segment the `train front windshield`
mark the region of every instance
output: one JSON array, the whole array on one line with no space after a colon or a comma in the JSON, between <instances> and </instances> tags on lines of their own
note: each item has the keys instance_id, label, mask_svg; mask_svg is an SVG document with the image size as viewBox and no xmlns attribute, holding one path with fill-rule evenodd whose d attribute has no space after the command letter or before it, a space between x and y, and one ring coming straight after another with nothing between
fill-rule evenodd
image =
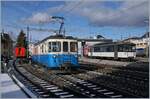
<instances>
[{"instance_id":1,"label":"train front windshield","mask_svg":"<svg viewBox=\"0 0 150 99\"><path fill-rule=\"evenodd\" d=\"M51 52L61 52L61 42L49 42L48 47L48 51ZM77 42L70 42L70 52L77 52ZM63 43L62 48L63 46L62 51L65 52L69 52L69 44L68 46L69 42L63 42L62 45Z\"/></svg>"},{"instance_id":2,"label":"train front windshield","mask_svg":"<svg viewBox=\"0 0 150 99\"><path fill-rule=\"evenodd\" d=\"M60 52L61 50L61 43L59 42L49 42L49 52Z\"/></svg>"},{"instance_id":3,"label":"train front windshield","mask_svg":"<svg viewBox=\"0 0 150 99\"><path fill-rule=\"evenodd\" d=\"M70 42L70 52L77 52L77 42Z\"/></svg>"}]
</instances>

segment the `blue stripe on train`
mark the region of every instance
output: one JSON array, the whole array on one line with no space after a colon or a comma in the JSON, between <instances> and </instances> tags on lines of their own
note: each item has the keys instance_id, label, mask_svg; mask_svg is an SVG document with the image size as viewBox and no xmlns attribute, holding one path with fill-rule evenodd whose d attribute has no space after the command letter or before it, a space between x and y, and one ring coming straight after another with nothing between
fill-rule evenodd
<instances>
[{"instance_id":1,"label":"blue stripe on train","mask_svg":"<svg viewBox=\"0 0 150 99\"><path fill-rule=\"evenodd\" d=\"M57 54L48 54L44 55L34 55L32 56L32 60L39 63L51 68L55 68L59 67L63 64L67 62L71 63L73 67L79 67L78 60L77 56L76 58L77 55L72 54L66 55L68 54L55 55Z\"/></svg>"}]
</instances>

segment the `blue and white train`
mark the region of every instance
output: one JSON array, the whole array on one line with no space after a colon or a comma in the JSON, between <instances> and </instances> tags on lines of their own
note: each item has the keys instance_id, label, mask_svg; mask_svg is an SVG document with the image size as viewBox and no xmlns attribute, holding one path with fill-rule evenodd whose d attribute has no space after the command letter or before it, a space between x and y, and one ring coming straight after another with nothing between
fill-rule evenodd
<instances>
[{"instance_id":1,"label":"blue and white train","mask_svg":"<svg viewBox=\"0 0 150 99\"><path fill-rule=\"evenodd\" d=\"M39 42L34 45L34 49L32 57L32 61L35 62L39 63L49 68L62 68L70 66L70 68L74 68L79 67L78 61L77 40L74 38L69 36L55 35L54 36L50 36Z\"/></svg>"}]
</instances>

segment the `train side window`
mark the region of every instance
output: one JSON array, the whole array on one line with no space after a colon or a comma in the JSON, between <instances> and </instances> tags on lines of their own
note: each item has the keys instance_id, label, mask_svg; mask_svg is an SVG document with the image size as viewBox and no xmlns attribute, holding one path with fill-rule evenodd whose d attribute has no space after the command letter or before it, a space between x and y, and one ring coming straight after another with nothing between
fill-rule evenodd
<instances>
[{"instance_id":1,"label":"train side window","mask_svg":"<svg viewBox=\"0 0 150 99\"><path fill-rule=\"evenodd\" d=\"M48 52L51 52L51 42L49 42L48 45Z\"/></svg>"},{"instance_id":2,"label":"train side window","mask_svg":"<svg viewBox=\"0 0 150 99\"><path fill-rule=\"evenodd\" d=\"M70 51L73 52L77 52L77 42L70 42Z\"/></svg>"},{"instance_id":3,"label":"train side window","mask_svg":"<svg viewBox=\"0 0 150 99\"><path fill-rule=\"evenodd\" d=\"M123 51L123 46L121 45L118 46L118 51L121 52Z\"/></svg>"},{"instance_id":4,"label":"train side window","mask_svg":"<svg viewBox=\"0 0 150 99\"><path fill-rule=\"evenodd\" d=\"M107 50L105 51L109 52L113 52L114 50L113 46L107 46Z\"/></svg>"},{"instance_id":5,"label":"train side window","mask_svg":"<svg viewBox=\"0 0 150 99\"><path fill-rule=\"evenodd\" d=\"M94 47L94 52L99 52L100 51L100 47Z\"/></svg>"},{"instance_id":6,"label":"train side window","mask_svg":"<svg viewBox=\"0 0 150 99\"><path fill-rule=\"evenodd\" d=\"M136 52L134 51L136 51L136 47L134 46L132 46L132 51Z\"/></svg>"},{"instance_id":7,"label":"train side window","mask_svg":"<svg viewBox=\"0 0 150 99\"><path fill-rule=\"evenodd\" d=\"M45 42L45 53L47 53L47 44Z\"/></svg>"},{"instance_id":8,"label":"train side window","mask_svg":"<svg viewBox=\"0 0 150 99\"><path fill-rule=\"evenodd\" d=\"M42 54L44 50L43 49L43 44L41 47L42 52Z\"/></svg>"},{"instance_id":9,"label":"train side window","mask_svg":"<svg viewBox=\"0 0 150 99\"><path fill-rule=\"evenodd\" d=\"M52 42L52 51L55 52L60 52L61 50L61 43L59 42Z\"/></svg>"},{"instance_id":10,"label":"train side window","mask_svg":"<svg viewBox=\"0 0 150 99\"><path fill-rule=\"evenodd\" d=\"M64 52L68 52L68 42L63 42L63 50Z\"/></svg>"}]
</instances>

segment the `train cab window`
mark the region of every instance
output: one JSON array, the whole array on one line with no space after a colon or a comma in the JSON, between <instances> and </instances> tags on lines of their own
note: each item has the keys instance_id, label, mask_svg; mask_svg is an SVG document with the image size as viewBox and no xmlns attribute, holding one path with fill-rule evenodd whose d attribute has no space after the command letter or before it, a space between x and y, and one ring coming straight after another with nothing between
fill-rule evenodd
<instances>
[{"instance_id":1,"label":"train cab window","mask_svg":"<svg viewBox=\"0 0 150 99\"><path fill-rule=\"evenodd\" d=\"M77 52L77 42L70 42L70 51L73 52Z\"/></svg>"},{"instance_id":2,"label":"train cab window","mask_svg":"<svg viewBox=\"0 0 150 99\"><path fill-rule=\"evenodd\" d=\"M52 52L60 52L61 50L61 43L59 42L52 42Z\"/></svg>"},{"instance_id":3,"label":"train cab window","mask_svg":"<svg viewBox=\"0 0 150 99\"><path fill-rule=\"evenodd\" d=\"M48 45L48 52L51 52L51 42L49 42Z\"/></svg>"},{"instance_id":4,"label":"train cab window","mask_svg":"<svg viewBox=\"0 0 150 99\"><path fill-rule=\"evenodd\" d=\"M63 50L64 52L68 52L68 42L63 42Z\"/></svg>"}]
</instances>

